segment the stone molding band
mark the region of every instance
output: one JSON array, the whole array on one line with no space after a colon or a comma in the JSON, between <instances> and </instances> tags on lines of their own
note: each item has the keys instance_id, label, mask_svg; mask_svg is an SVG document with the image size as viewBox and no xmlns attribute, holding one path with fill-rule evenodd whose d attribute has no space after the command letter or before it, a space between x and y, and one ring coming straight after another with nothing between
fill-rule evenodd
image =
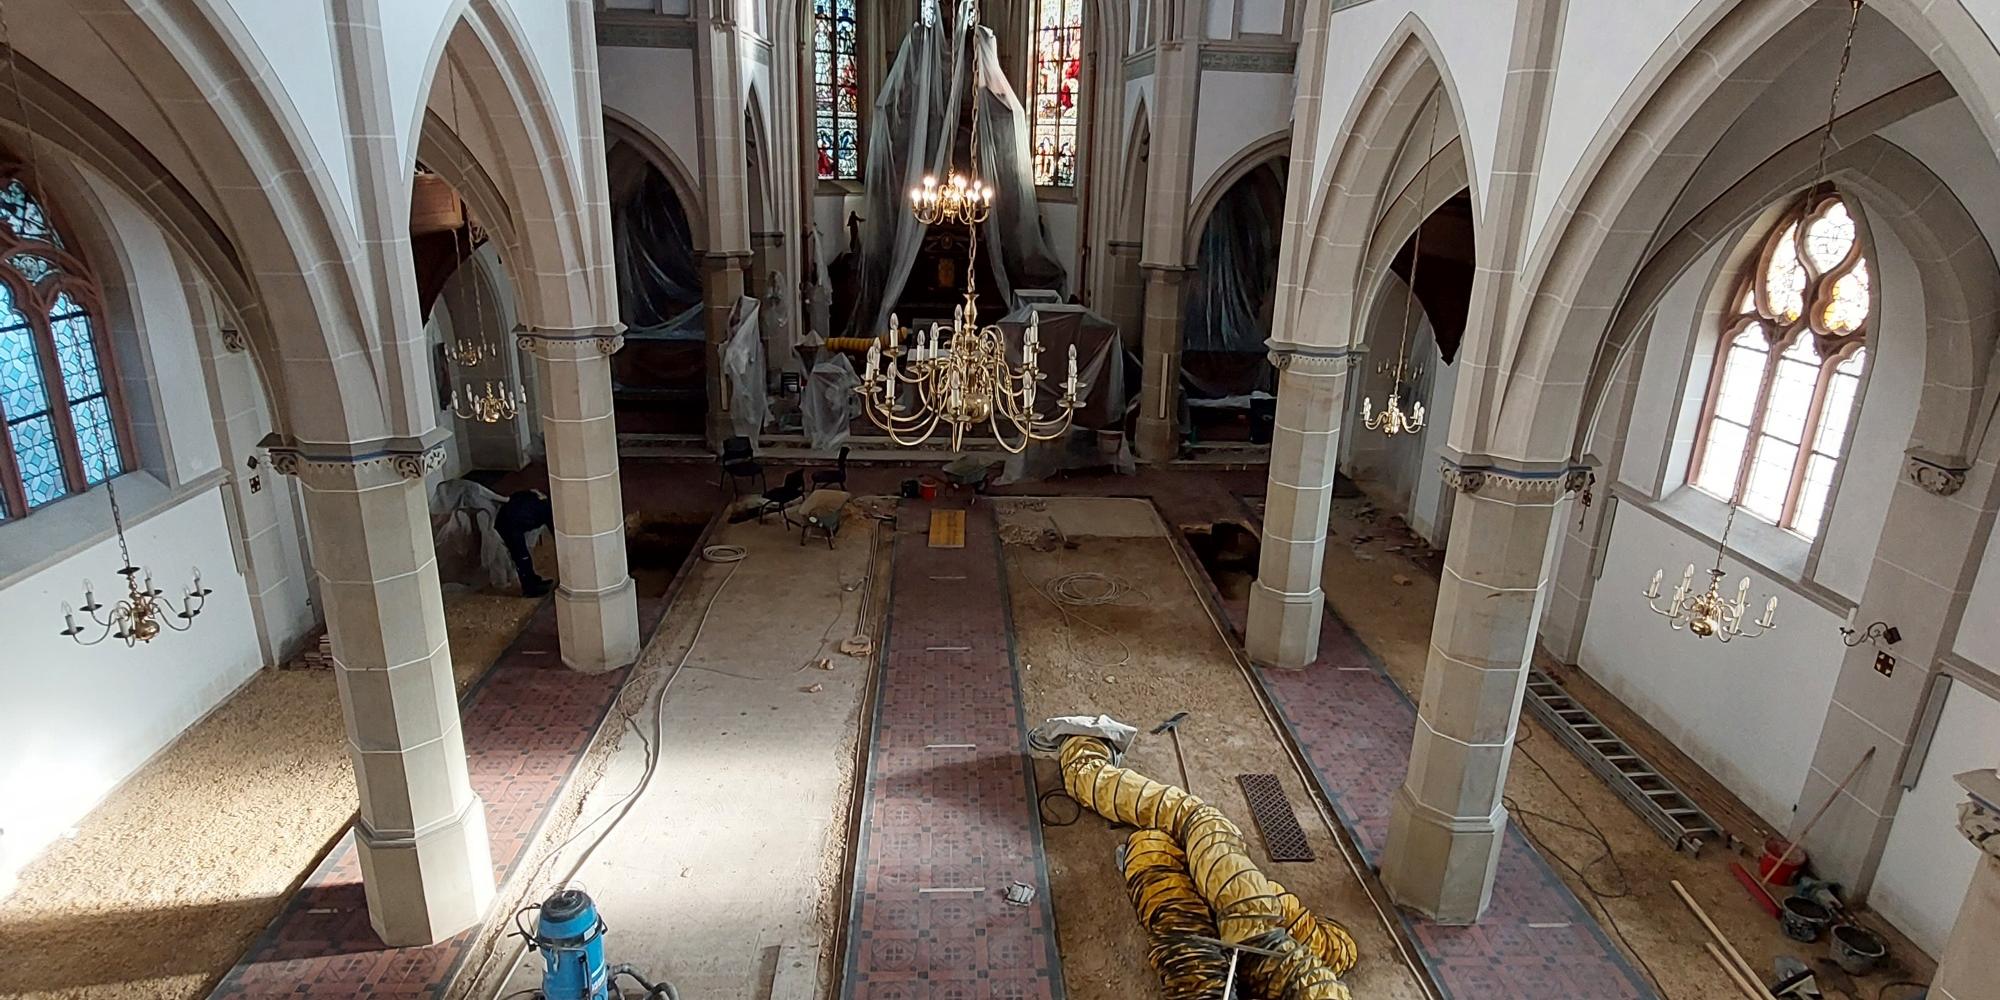
<instances>
[{"instance_id":1,"label":"stone molding band","mask_svg":"<svg viewBox=\"0 0 2000 1000\"><path fill-rule=\"evenodd\" d=\"M1292 371L1307 375L1333 375L1342 374L1361 361L1367 349L1351 347L1320 349L1270 345L1269 362L1281 372Z\"/></svg>"},{"instance_id":2,"label":"stone molding band","mask_svg":"<svg viewBox=\"0 0 2000 1000\"><path fill-rule=\"evenodd\" d=\"M1514 469L1487 463L1461 462L1443 457L1440 461L1440 473L1445 485L1460 493L1507 501L1534 503L1551 503L1568 494L1583 491L1588 487L1593 473L1588 465L1571 465L1547 469Z\"/></svg>"},{"instance_id":3,"label":"stone molding band","mask_svg":"<svg viewBox=\"0 0 2000 1000\"><path fill-rule=\"evenodd\" d=\"M420 481L443 466L445 459L444 430L438 428L421 438L397 438L339 444L300 443L272 434L261 442L274 473L298 478L311 488L350 488L368 485L385 485L396 480Z\"/></svg>"},{"instance_id":4,"label":"stone molding band","mask_svg":"<svg viewBox=\"0 0 2000 1000\"><path fill-rule=\"evenodd\" d=\"M519 327L513 331L518 348L546 359L572 359L585 355L584 346L592 347L598 355L607 356L615 353L625 345L624 326L620 323L607 326L567 330Z\"/></svg>"}]
</instances>

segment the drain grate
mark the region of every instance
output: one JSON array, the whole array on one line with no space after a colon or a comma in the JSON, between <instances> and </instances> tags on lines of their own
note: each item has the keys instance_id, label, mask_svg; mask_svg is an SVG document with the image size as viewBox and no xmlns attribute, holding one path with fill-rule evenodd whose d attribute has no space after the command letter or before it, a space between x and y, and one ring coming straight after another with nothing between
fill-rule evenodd
<instances>
[{"instance_id":1,"label":"drain grate","mask_svg":"<svg viewBox=\"0 0 2000 1000\"><path fill-rule=\"evenodd\" d=\"M1247 799L1253 820L1264 840L1268 855L1273 862L1314 861L1317 857L1308 843L1287 795L1277 776L1269 773L1238 774L1237 780Z\"/></svg>"}]
</instances>

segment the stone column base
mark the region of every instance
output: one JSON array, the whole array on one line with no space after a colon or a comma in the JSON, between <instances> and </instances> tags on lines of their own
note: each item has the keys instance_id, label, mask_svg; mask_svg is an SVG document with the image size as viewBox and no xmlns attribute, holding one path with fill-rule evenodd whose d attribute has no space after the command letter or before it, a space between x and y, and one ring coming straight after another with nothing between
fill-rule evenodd
<instances>
[{"instance_id":1,"label":"stone column base","mask_svg":"<svg viewBox=\"0 0 2000 1000\"><path fill-rule=\"evenodd\" d=\"M411 837L387 837L370 832L365 822L355 824L355 839L371 925L384 943L395 948L437 943L482 922L495 894L490 845L482 801L476 797L457 816Z\"/></svg>"},{"instance_id":2,"label":"stone column base","mask_svg":"<svg viewBox=\"0 0 2000 1000\"><path fill-rule=\"evenodd\" d=\"M1504 805L1484 817L1456 817L1442 814L1417 802L1406 787L1399 789L1392 803L1391 825L1381 868L1382 881L1395 902L1439 924L1460 925L1475 923L1489 903L1507 818Z\"/></svg>"},{"instance_id":3,"label":"stone column base","mask_svg":"<svg viewBox=\"0 0 2000 1000\"><path fill-rule=\"evenodd\" d=\"M1317 658L1325 601L1323 592L1316 586L1307 594L1289 594L1269 587L1260 579L1254 584L1249 596L1249 610L1246 634L1246 651L1253 663L1259 666L1295 669L1305 667Z\"/></svg>"},{"instance_id":4,"label":"stone column base","mask_svg":"<svg viewBox=\"0 0 2000 1000\"><path fill-rule=\"evenodd\" d=\"M560 647L564 663L574 670L585 673L599 673L628 666L637 661L642 647L636 603L636 586L628 576L621 585L603 591L579 592L558 586L555 597Z\"/></svg>"},{"instance_id":5,"label":"stone column base","mask_svg":"<svg viewBox=\"0 0 2000 1000\"><path fill-rule=\"evenodd\" d=\"M1142 413L1137 420L1135 445L1139 459L1152 463L1162 464L1174 461L1180 457L1180 432L1177 422L1171 414L1165 418L1154 417L1149 413Z\"/></svg>"}]
</instances>

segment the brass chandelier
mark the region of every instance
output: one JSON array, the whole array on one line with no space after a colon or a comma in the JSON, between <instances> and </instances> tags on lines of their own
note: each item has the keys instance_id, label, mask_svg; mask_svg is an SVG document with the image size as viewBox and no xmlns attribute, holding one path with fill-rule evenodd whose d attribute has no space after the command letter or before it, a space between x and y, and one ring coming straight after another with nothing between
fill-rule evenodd
<instances>
[{"instance_id":1,"label":"brass chandelier","mask_svg":"<svg viewBox=\"0 0 2000 1000\"><path fill-rule=\"evenodd\" d=\"M1413 388L1424 372L1408 357L1407 345L1412 321L1411 301L1416 299L1424 228L1427 218L1420 215L1414 238L1408 287L1404 303L1398 351L1393 363L1386 362L1377 367L1377 374L1390 376L1389 393L1381 413L1373 413L1372 398L1364 396L1362 418L1364 428L1392 437L1420 431L1425 425L1425 408L1422 400L1413 400L1408 411L1403 408L1401 396L1405 386ZM1429 210L1430 162L1435 155L1435 138L1438 113L1443 97L1441 90L1433 100L1418 211L1423 214Z\"/></svg>"},{"instance_id":2,"label":"brass chandelier","mask_svg":"<svg viewBox=\"0 0 2000 1000\"><path fill-rule=\"evenodd\" d=\"M952 171L942 185L929 175L910 194L912 216L923 225L964 224L968 230L968 266L963 304L955 306L951 328L936 324L907 338L896 315L891 314L889 329L869 347L861 382L856 388L868 418L900 447L918 447L943 427L949 427L951 449L961 451L967 431L987 423L1000 446L1010 453L1022 453L1031 442L1052 440L1068 431L1086 386L1078 381L1076 345L1068 348L1067 375L1055 417L1045 419L1038 410L1036 396L1043 381L1038 319L1031 317L1024 333L1018 366L1010 358L1008 340L998 326L978 324L976 280L978 225L989 219L996 192L977 177L979 150L974 142L970 176ZM982 85L975 65L974 89Z\"/></svg>"},{"instance_id":3,"label":"brass chandelier","mask_svg":"<svg viewBox=\"0 0 2000 1000\"><path fill-rule=\"evenodd\" d=\"M1715 565L1707 571L1709 579L1705 590L1694 590L1695 565L1686 566L1682 579L1664 606L1658 603L1664 572L1657 570L1644 594L1653 612L1668 618L1672 630L1686 629L1699 638L1714 637L1725 643L1740 637L1755 638L1774 629L1778 597L1768 597L1762 616L1754 621L1748 620L1749 576L1741 578L1734 601L1724 598L1720 591L1720 583L1726 575L1721 565L1728 535L1738 508L1732 503L1718 548Z\"/></svg>"},{"instance_id":4,"label":"brass chandelier","mask_svg":"<svg viewBox=\"0 0 2000 1000\"><path fill-rule=\"evenodd\" d=\"M503 379L485 381L477 391L469 381L461 382L451 397L451 409L458 419L490 424L512 421L519 415L525 400L525 389ZM471 368L488 359L503 360L501 352L489 342L484 323L484 295L475 275L467 274L474 306L474 326L477 339L455 336L446 349L447 356L461 368ZM466 236L465 252L459 266L478 267L475 256L483 239L468 213L460 229ZM447 69L446 80L449 90L453 129L460 127L456 76Z\"/></svg>"},{"instance_id":5,"label":"brass chandelier","mask_svg":"<svg viewBox=\"0 0 2000 1000\"><path fill-rule=\"evenodd\" d=\"M180 633L189 630L213 590L203 587L199 567L192 569L192 582L184 588L178 607L153 585L152 572L132 563L112 480L104 482L110 502L122 566L116 573L124 579L126 593L109 606L99 603L89 580L83 580L84 604L74 611L66 601L61 605L66 628L59 633L84 646L95 645L109 638L121 639L128 648L156 639L163 628ZM75 621L75 611L84 612L95 626L95 638L84 638L88 630Z\"/></svg>"}]
</instances>

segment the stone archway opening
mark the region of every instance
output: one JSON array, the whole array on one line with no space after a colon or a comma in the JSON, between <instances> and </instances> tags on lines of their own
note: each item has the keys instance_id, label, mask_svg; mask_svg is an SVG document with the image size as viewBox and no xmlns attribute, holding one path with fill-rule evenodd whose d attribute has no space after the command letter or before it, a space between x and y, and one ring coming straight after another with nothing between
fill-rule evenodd
<instances>
[{"instance_id":1,"label":"stone archway opening","mask_svg":"<svg viewBox=\"0 0 2000 1000\"><path fill-rule=\"evenodd\" d=\"M1272 333L1278 278L1279 221L1283 218L1289 161L1281 155L1253 165L1220 194L1203 223L1183 295L1184 331L1180 363L1183 434L1190 447L1269 445L1275 413L1276 374L1265 345Z\"/></svg>"},{"instance_id":2,"label":"stone archway opening","mask_svg":"<svg viewBox=\"0 0 2000 1000\"><path fill-rule=\"evenodd\" d=\"M625 325L625 346L612 359L616 422L623 435L664 435L698 441L704 436L709 402L701 265L687 208L670 178L633 144L618 140L607 151L614 259L617 272L619 320Z\"/></svg>"}]
</instances>

